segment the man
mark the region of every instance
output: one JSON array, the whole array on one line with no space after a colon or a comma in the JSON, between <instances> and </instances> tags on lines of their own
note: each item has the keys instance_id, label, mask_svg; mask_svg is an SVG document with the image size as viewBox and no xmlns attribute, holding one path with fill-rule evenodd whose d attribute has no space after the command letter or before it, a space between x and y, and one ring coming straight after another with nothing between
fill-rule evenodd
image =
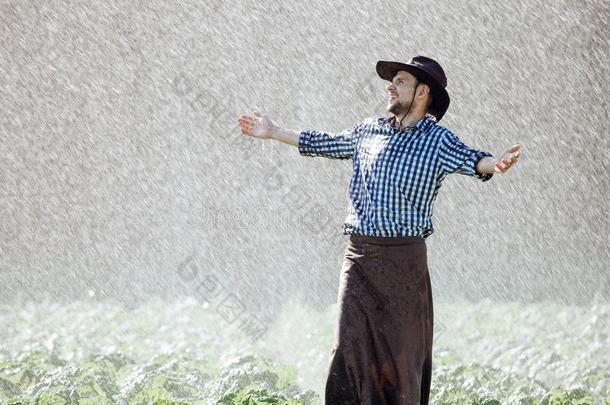
<instances>
[{"instance_id":1,"label":"man","mask_svg":"<svg viewBox=\"0 0 610 405\"><path fill-rule=\"evenodd\" d=\"M370 117L354 127L337 134L311 130L298 131L280 128L275 122L259 112L238 117L238 124L243 134L262 139L273 139L296 146L301 155L353 160L353 174L350 184L350 205L342 233L350 235L341 272L338 300L339 314L326 386L326 405L361 404L428 404L431 380L433 309L425 239L433 233L431 218L434 202L443 180L448 174L457 173L474 177L484 182L490 180L494 173L504 173L519 160L520 145L514 145L496 158L487 152L470 148L448 129L437 124L446 112L450 101L445 73L437 62L424 56L415 56L406 63L379 61L376 67L378 75L389 82L387 89L389 96L387 110L392 117Z\"/></svg>"}]
</instances>

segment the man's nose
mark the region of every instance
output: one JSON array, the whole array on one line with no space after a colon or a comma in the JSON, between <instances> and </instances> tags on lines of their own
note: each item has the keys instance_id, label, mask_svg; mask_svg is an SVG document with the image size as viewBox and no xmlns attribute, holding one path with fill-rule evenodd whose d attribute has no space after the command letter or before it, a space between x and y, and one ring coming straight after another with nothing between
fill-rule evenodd
<instances>
[{"instance_id":1,"label":"man's nose","mask_svg":"<svg viewBox=\"0 0 610 405\"><path fill-rule=\"evenodd\" d=\"M389 90L393 90L395 89L393 85L393 83L391 83L386 86L386 90L391 91Z\"/></svg>"}]
</instances>

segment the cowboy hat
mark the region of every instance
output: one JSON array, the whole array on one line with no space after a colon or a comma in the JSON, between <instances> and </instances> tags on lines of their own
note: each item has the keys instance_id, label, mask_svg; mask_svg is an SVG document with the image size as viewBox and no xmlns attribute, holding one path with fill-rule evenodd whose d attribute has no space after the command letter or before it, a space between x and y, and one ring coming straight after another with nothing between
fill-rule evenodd
<instances>
[{"instance_id":1,"label":"cowboy hat","mask_svg":"<svg viewBox=\"0 0 610 405\"><path fill-rule=\"evenodd\" d=\"M379 76L383 79L391 82L398 71L406 71L415 76L421 82L427 84L430 88L432 96L432 103L428 112L436 117L437 123L441 119L447 110L450 102L449 96L446 90L447 80L444 72L440 65L432 59L424 56L414 56L406 63L387 61L378 61L376 65L376 70Z\"/></svg>"}]
</instances>

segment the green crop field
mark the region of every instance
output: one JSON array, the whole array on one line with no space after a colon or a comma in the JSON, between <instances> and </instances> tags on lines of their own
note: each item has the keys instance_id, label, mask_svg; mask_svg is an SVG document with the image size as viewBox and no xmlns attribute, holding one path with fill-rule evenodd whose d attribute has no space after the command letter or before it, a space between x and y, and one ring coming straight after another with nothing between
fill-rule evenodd
<instances>
[{"instance_id":1,"label":"green crop field","mask_svg":"<svg viewBox=\"0 0 610 405\"><path fill-rule=\"evenodd\" d=\"M334 330L335 307L321 314L291 302L261 338L255 341L238 327L225 321L212 307L200 305L193 297L172 302L152 301L128 310L112 303L96 302L3 304L0 310L0 404L322 404L325 374ZM432 404L610 404L610 305L599 302L583 307L544 303L532 304L479 302L475 303L436 303Z\"/></svg>"}]
</instances>

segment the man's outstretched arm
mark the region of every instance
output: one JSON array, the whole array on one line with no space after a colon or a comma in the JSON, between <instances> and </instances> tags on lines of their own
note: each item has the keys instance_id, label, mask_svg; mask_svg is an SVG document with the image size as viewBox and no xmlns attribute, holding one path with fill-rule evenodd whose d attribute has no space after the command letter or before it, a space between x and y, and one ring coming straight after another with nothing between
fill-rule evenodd
<instances>
[{"instance_id":1,"label":"man's outstretched arm","mask_svg":"<svg viewBox=\"0 0 610 405\"><path fill-rule=\"evenodd\" d=\"M300 131L291 129L282 128L263 114L256 112L251 115L241 115L238 119L238 124L243 134L261 139L274 139L284 143L298 147L300 154L304 156L318 156L336 159L348 159L353 156L354 150L353 137L357 130L358 126L344 131L340 133L329 133L321 131L311 130L304 130Z\"/></svg>"},{"instance_id":2,"label":"man's outstretched arm","mask_svg":"<svg viewBox=\"0 0 610 405\"><path fill-rule=\"evenodd\" d=\"M517 144L507 150L499 156L494 156L490 153L485 151L472 148L463 143L455 134L450 131L445 131L442 138L439 150L439 154L443 170L447 173L457 173L472 176L483 181L488 181L496 173L504 173L517 162L520 156L520 150L521 146Z\"/></svg>"}]
</instances>

